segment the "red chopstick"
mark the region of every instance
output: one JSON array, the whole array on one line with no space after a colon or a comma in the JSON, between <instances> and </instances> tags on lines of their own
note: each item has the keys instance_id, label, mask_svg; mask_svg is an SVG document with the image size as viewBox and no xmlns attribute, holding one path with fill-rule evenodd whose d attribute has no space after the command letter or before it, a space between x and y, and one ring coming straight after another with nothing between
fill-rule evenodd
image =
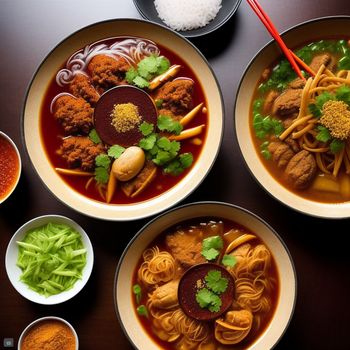
<instances>
[{"instance_id":1,"label":"red chopstick","mask_svg":"<svg viewBox=\"0 0 350 350\"><path fill-rule=\"evenodd\" d=\"M305 81L306 80L298 66L294 58L296 55L290 51L286 45L283 41L274 25L271 20L258 2L257 0L247 0L247 1L253 10L255 12L266 28L278 44L286 57L289 61L292 67L300 78Z\"/></svg>"},{"instance_id":2,"label":"red chopstick","mask_svg":"<svg viewBox=\"0 0 350 350\"><path fill-rule=\"evenodd\" d=\"M301 59L291 50L289 50L293 56L296 62L299 63L300 66L305 70L312 76L314 76L317 74Z\"/></svg>"}]
</instances>

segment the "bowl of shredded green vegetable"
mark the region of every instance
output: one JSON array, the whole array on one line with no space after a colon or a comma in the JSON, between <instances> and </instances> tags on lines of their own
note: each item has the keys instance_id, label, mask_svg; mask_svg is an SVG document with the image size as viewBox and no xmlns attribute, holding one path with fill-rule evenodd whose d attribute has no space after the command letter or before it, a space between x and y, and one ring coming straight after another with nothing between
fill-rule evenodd
<instances>
[{"instance_id":1,"label":"bowl of shredded green vegetable","mask_svg":"<svg viewBox=\"0 0 350 350\"><path fill-rule=\"evenodd\" d=\"M94 258L92 246L88 236L81 226L67 217L56 215L46 215L32 219L20 227L13 236L8 245L5 258L6 271L12 285L22 296L36 303L49 305L61 303L70 299L80 292L87 282L92 272Z\"/></svg>"}]
</instances>

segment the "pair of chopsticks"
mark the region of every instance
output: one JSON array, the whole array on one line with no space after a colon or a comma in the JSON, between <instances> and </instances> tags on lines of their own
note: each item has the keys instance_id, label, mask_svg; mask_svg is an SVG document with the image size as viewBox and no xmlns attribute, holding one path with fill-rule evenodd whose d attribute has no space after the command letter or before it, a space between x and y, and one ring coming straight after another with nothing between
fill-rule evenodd
<instances>
[{"instance_id":1,"label":"pair of chopsticks","mask_svg":"<svg viewBox=\"0 0 350 350\"><path fill-rule=\"evenodd\" d=\"M315 76L315 72L303 61L292 51L289 49L283 41L274 25L271 20L258 2L257 0L247 0L247 1L253 10L257 15L271 35L276 41L280 47L286 57L289 61L292 67L300 78L305 81L306 80L301 71L298 64L306 71L312 76Z\"/></svg>"}]
</instances>

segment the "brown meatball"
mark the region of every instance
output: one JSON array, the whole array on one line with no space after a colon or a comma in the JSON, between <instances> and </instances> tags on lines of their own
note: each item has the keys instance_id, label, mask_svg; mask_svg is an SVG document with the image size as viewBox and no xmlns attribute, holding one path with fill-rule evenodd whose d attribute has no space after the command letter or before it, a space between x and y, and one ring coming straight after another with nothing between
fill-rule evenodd
<instances>
[{"instance_id":1,"label":"brown meatball","mask_svg":"<svg viewBox=\"0 0 350 350\"><path fill-rule=\"evenodd\" d=\"M273 90L271 90L267 95L264 102L263 108L263 112L266 114L270 113L274 101L279 95L279 93L277 91Z\"/></svg>"},{"instance_id":2,"label":"brown meatball","mask_svg":"<svg viewBox=\"0 0 350 350\"><path fill-rule=\"evenodd\" d=\"M166 109L176 115L181 115L186 113L192 108L193 104L193 98L192 100L194 82L189 79L177 79L170 82L165 83L158 91L156 95L155 100L162 100L162 109Z\"/></svg>"},{"instance_id":3,"label":"brown meatball","mask_svg":"<svg viewBox=\"0 0 350 350\"><path fill-rule=\"evenodd\" d=\"M84 136L73 136L64 139L62 144L58 152L67 163L70 168L80 168L85 171L90 171L94 169L95 165L95 158L100 154L105 152L102 144L96 144L91 141L88 137Z\"/></svg>"},{"instance_id":4,"label":"brown meatball","mask_svg":"<svg viewBox=\"0 0 350 350\"><path fill-rule=\"evenodd\" d=\"M303 89L305 85L305 80L304 80L300 78L297 78L295 79L288 84L289 88L296 89Z\"/></svg>"},{"instance_id":5,"label":"brown meatball","mask_svg":"<svg viewBox=\"0 0 350 350\"><path fill-rule=\"evenodd\" d=\"M332 62L332 56L326 53L324 54L322 54L314 56L309 66L315 72L317 72L323 63L326 67ZM330 68L332 68L331 66Z\"/></svg>"},{"instance_id":6,"label":"brown meatball","mask_svg":"<svg viewBox=\"0 0 350 350\"><path fill-rule=\"evenodd\" d=\"M300 105L301 103L302 89L287 89L280 95L275 99L273 104L272 111L275 114L282 116L286 116L292 114L299 111Z\"/></svg>"},{"instance_id":7,"label":"brown meatball","mask_svg":"<svg viewBox=\"0 0 350 350\"><path fill-rule=\"evenodd\" d=\"M88 66L88 69L91 74L93 83L98 86L105 90L118 85L125 83L125 75L130 66L124 58L114 58L109 56L103 55L96 55L91 61Z\"/></svg>"},{"instance_id":8,"label":"brown meatball","mask_svg":"<svg viewBox=\"0 0 350 350\"><path fill-rule=\"evenodd\" d=\"M299 189L305 189L310 185L316 174L317 165L314 157L309 151L303 150L294 155L293 157L289 162L285 170L286 175L288 180L294 188Z\"/></svg>"},{"instance_id":9,"label":"brown meatball","mask_svg":"<svg viewBox=\"0 0 350 350\"><path fill-rule=\"evenodd\" d=\"M92 105L95 105L99 98L100 97L98 93L92 85L90 78L83 74L77 74L74 78L69 87L70 91L74 96L83 98L84 99Z\"/></svg>"},{"instance_id":10,"label":"brown meatball","mask_svg":"<svg viewBox=\"0 0 350 350\"><path fill-rule=\"evenodd\" d=\"M92 129L93 125L93 110L89 103L88 103L82 98L76 98L69 96L65 95L57 99L55 105L55 109L54 116L63 128L66 135L70 135L79 133L86 134Z\"/></svg>"},{"instance_id":11,"label":"brown meatball","mask_svg":"<svg viewBox=\"0 0 350 350\"><path fill-rule=\"evenodd\" d=\"M277 163L278 168L283 168L287 165L290 160L294 155L294 153L290 147L285 142L279 141L272 141L268 146L268 150L271 152L273 161Z\"/></svg>"}]
</instances>

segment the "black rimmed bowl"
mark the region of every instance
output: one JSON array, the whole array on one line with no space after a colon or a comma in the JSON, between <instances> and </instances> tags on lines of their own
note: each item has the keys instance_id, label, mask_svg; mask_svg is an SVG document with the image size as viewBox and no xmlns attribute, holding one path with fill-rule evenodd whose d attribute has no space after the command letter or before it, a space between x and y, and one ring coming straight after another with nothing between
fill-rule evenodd
<instances>
[{"instance_id":1,"label":"black rimmed bowl","mask_svg":"<svg viewBox=\"0 0 350 350\"><path fill-rule=\"evenodd\" d=\"M200 28L184 31L178 31L178 33L184 36L189 38L194 37L199 37L210 33L216 30L225 24L234 14L237 10L242 0L222 0L222 6L219 11L215 18L205 26ZM144 18L157 23L161 24L166 25L160 18L154 4L154 0L133 0L135 5L139 12Z\"/></svg>"},{"instance_id":2,"label":"black rimmed bowl","mask_svg":"<svg viewBox=\"0 0 350 350\"><path fill-rule=\"evenodd\" d=\"M248 168L253 176L262 187L271 195L282 203L299 212L313 216L325 218L348 218L350 215L350 202L336 203L325 203L309 200L291 191L278 182L269 172L264 165L256 151L250 128L251 111L250 107L257 84L265 68L269 66L278 59L283 57L275 41L271 41L258 52L248 65L241 79L236 98L235 113L235 130L241 152ZM288 47L293 48L303 47L306 43L318 40L332 38L350 38L350 16L336 16L320 18L305 22L289 29L281 35Z\"/></svg>"},{"instance_id":3,"label":"black rimmed bowl","mask_svg":"<svg viewBox=\"0 0 350 350\"><path fill-rule=\"evenodd\" d=\"M271 252L275 260L279 274L280 290L274 315L269 325L259 338L248 348L252 350L263 350L270 349L277 343L284 333L292 317L296 300L296 274L290 253L280 237L269 225L256 215L240 207L226 203L216 202L197 202L173 209L157 217L143 227L134 237L125 250L118 264L115 279L114 294L117 316L127 337L136 349L158 350L159 346L150 338L142 327L135 310L132 293L133 275L142 253L156 237L169 228L175 225L194 218L213 217L232 221L245 227L250 231L255 233L266 245Z\"/></svg>"},{"instance_id":4,"label":"black rimmed bowl","mask_svg":"<svg viewBox=\"0 0 350 350\"><path fill-rule=\"evenodd\" d=\"M221 91L216 78L209 64L200 51L185 38L162 26L144 20L128 19L117 19L97 23L84 28L74 33L65 39L54 48L43 61L35 74L27 92L22 118L22 130L25 147L32 163L37 173L46 186L57 198L70 207L86 215L101 219L116 221L125 221L138 219L150 216L167 209L181 201L197 188L211 169L218 153L222 139L224 119L224 110ZM120 36L145 38L179 54L195 74L204 92L208 113L208 126L205 140L198 158L190 170L183 179L167 191L146 201L123 205L102 203L84 196L69 186L55 170L48 157L42 141L39 119L42 103L47 87L57 72L73 53L90 44L103 39Z\"/></svg>"}]
</instances>

